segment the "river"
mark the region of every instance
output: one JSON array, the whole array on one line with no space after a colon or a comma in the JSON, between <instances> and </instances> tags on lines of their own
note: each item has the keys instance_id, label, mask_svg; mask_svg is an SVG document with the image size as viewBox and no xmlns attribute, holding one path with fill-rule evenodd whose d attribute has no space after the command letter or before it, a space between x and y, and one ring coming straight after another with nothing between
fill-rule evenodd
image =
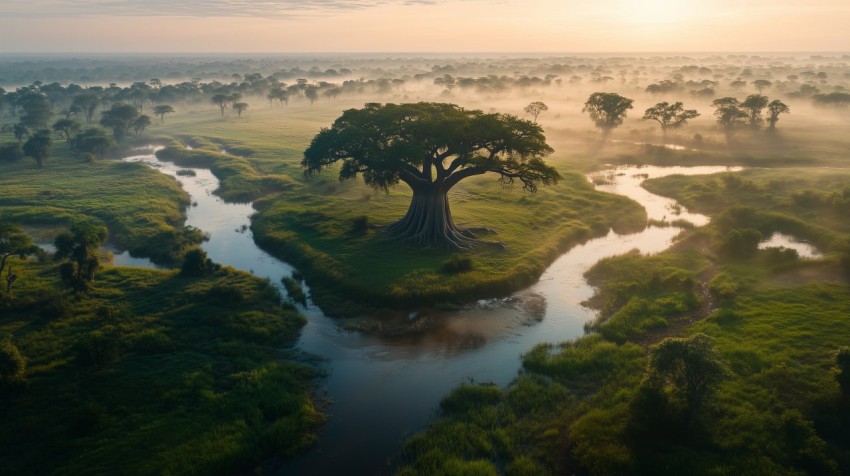
<instances>
[{"instance_id":1,"label":"river","mask_svg":"<svg viewBox=\"0 0 850 476\"><path fill-rule=\"evenodd\" d=\"M643 253L656 253L668 248L681 229L668 226L650 226L640 232L623 236L612 232L571 249L551 265L536 284L505 298L478 301L457 312L411 312L411 318L431 320L428 332L414 336L380 337L342 330L337 322L310 303L301 311L309 318L296 347L306 355L316 356L328 374L318 392L333 402L326 410L331 415L316 445L275 469L274 474L391 474L398 466L403 438L420 430L436 416L440 399L462 382L491 382L504 387L517 375L521 355L540 342L560 342L582 336L584 324L595 317L595 312L581 305L594 293L582 274L600 259L636 249ZM123 160L145 163L177 179L189 194L194 205L188 209L187 223L208 233L211 239L202 245L212 260L268 278L281 289L280 279L291 274L294 268L256 247L249 228L253 205L226 203L214 194L219 182L208 169L193 169L195 176L177 175L182 168L157 159L151 148ZM661 221L686 220L700 227L709 221L708 217L688 212L672 200L649 193L639 185L643 180L674 174L710 174L728 170L725 166L667 167L615 167L591 176L599 190L628 196L645 207L650 219Z\"/></svg>"}]
</instances>

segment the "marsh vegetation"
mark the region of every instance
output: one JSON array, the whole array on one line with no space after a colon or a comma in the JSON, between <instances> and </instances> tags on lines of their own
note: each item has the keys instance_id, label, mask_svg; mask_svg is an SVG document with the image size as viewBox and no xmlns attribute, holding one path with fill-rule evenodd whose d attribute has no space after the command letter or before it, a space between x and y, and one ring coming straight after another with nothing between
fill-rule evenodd
<instances>
[{"instance_id":1,"label":"marsh vegetation","mask_svg":"<svg viewBox=\"0 0 850 476\"><path fill-rule=\"evenodd\" d=\"M154 58L112 59L108 69L92 59L0 60L0 222L79 233L85 222L111 245L183 271L88 267L92 249L62 264L24 252L8 253L3 279L12 274L0 317L4 412L19 438L3 443L13 469L73 472L85 467L110 472L232 473L279 467L277 458L307 447L324 418L309 395L317 370L294 362L303 350L324 352L340 367L402 402L418 378L436 389L409 400L407 427L369 441L347 442L333 418L348 422L346 411L335 409L317 448L358 448L357 470L379 472L388 459L403 474L657 473L661 467L680 473L845 473L848 458L844 353L850 330L845 324L850 246L845 132L850 74L847 56L467 57L226 58L165 63ZM269 260L276 273L269 283L221 266L235 237L252 241L295 267ZM560 288L543 293L551 274L581 275L574 264L559 268L556 260L570 248L590 254L596 239L615 253L594 258L584 298ZM242 209L240 223L225 223L229 236L187 220L187 210L205 211L205 199ZM153 143L173 178L217 184L190 197L178 182L147 165L114 161ZM474 170L444 189L437 206L419 206L422 191L395 183ZM739 167L708 175L655 175L614 165ZM345 457L318 459L307 452L281 470L343 469ZM808 243L818 252L807 255L763 244L778 233ZM638 204L621 194L642 182L645 189L671 200ZM369 371L394 365L411 370L395 387ZM372 346L437 356L434 365L396 354L373 356ZM332 399L350 393L337 369L325 381ZM630 233L651 230L655 244L630 253ZM301 320L276 290L283 290L312 321L298 340ZM344 334L315 305L330 314L359 316ZM427 108L426 131L406 129L417 108ZM383 396L374 395L359 411L377 420ZM422 430L434 406L440 418L398 448L401 433ZM475 142L508 122L519 133ZM360 123L355 116L371 113L404 120ZM428 141L435 155L423 164L422 145ZM72 403L63 409L51 403L57 393ZM132 448L153 448L144 462ZM486 356L483 368L470 366L474 356ZM541 278L531 293L511 295ZM154 388L148 401L135 388ZM467 380L441 401L437 395ZM436 378L435 365L451 368Z\"/></svg>"}]
</instances>

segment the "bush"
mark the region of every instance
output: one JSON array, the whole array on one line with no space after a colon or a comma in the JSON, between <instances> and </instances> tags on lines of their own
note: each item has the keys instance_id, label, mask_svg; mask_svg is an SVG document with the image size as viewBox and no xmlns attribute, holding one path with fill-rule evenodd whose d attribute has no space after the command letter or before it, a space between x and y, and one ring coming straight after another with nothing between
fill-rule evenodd
<instances>
[{"instance_id":1,"label":"bush","mask_svg":"<svg viewBox=\"0 0 850 476\"><path fill-rule=\"evenodd\" d=\"M23 150L21 144L17 142L6 142L4 143L0 143L0 162L15 162L20 160L24 158Z\"/></svg>"},{"instance_id":2,"label":"bush","mask_svg":"<svg viewBox=\"0 0 850 476\"><path fill-rule=\"evenodd\" d=\"M743 229L734 229L729 231L723 239L721 245L722 251L728 256L739 258L747 258L753 256L758 249L758 245L762 241L763 236L758 230L749 228Z\"/></svg>"},{"instance_id":3,"label":"bush","mask_svg":"<svg viewBox=\"0 0 850 476\"><path fill-rule=\"evenodd\" d=\"M25 359L9 337L0 341L0 384L14 383L24 379L26 367Z\"/></svg>"},{"instance_id":4,"label":"bush","mask_svg":"<svg viewBox=\"0 0 850 476\"><path fill-rule=\"evenodd\" d=\"M205 251L199 248L197 248L186 252L183 263L181 267L181 275L189 277L200 277L214 272L219 267L209 259L208 259Z\"/></svg>"},{"instance_id":5,"label":"bush","mask_svg":"<svg viewBox=\"0 0 850 476\"><path fill-rule=\"evenodd\" d=\"M466 255L460 254L454 254L442 265L441 272L448 274L453 274L471 271L473 268L472 258Z\"/></svg>"}]
</instances>

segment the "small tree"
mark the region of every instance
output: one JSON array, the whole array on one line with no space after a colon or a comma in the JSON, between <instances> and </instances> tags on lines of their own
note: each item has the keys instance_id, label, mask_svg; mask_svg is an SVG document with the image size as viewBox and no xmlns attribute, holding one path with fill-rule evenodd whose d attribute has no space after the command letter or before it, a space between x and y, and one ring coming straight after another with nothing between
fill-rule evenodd
<instances>
[{"instance_id":1,"label":"small tree","mask_svg":"<svg viewBox=\"0 0 850 476\"><path fill-rule=\"evenodd\" d=\"M597 92L590 95L581 112L587 112L597 127L602 130L603 138L606 138L611 132L615 128L622 124L628 110L633 108L632 104L634 100L626 98L615 93L609 93Z\"/></svg>"},{"instance_id":2,"label":"small tree","mask_svg":"<svg viewBox=\"0 0 850 476\"><path fill-rule=\"evenodd\" d=\"M768 124L768 128L771 130L775 130L775 126L779 119L779 115L785 113L790 113L790 108L785 104L779 100L772 100L767 106L768 112L768 116L767 120Z\"/></svg>"},{"instance_id":3,"label":"small tree","mask_svg":"<svg viewBox=\"0 0 850 476\"><path fill-rule=\"evenodd\" d=\"M23 146L23 150L25 155L34 159L39 167L43 167L44 161L52 153L52 143L51 132L46 129L41 129L31 136Z\"/></svg>"},{"instance_id":4,"label":"small tree","mask_svg":"<svg viewBox=\"0 0 850 476\"><path fill-rule=\"evenodd\" d=\"M746 111L749 117L749 126L755 129L759 128L764 121L761 115L763 109L768 106L769 98L759 94L752 95L749 95L739 106Z\"/></svg>"},{"instance_id":5,"label":"small tree","mask_svg":"<svg viewBox=\"0 0 850 476\"><path fill-rule=\"evenodd\" d=\"M677 102L672 105L666 102L661 102L646 110L642 120L655 120L661 125L662 133L665 137L668 129L677 129L685 125L688 120L698 117L700 114L694 109L685 110L682 102Z\"/></svg>"},{"instance_id":6,"label":"small tree","mask_svg":"<svg viewBox=\"0 0 850 476\"><path fill-rule=\"evenodd\" d=\"M220 93L212 96L211 100L213 104L216 104L220 109L221 115L223 118L224 113L230 102L229 97L225 94Z\"/></svg>"},{"instance_id":7,"label":"small tree","mask_svg":"<svg viewBox=\"0 0 850 476\"><path fill-rule=\"evenodd\" d=\"M106 240L107 234L106 228L88 223L78 223L71 227L70 231L60 234L55 241L56 250L55 259L69 259L60 268L60 274L63 280L70 285L77 300L84 294L90 291L96 273L100 267L100 261L98 257L98 248Z\"/></svg>"},{"instance_id":8,"label":"small tree","mask_svg":"<svg viewBox=\"0 0 850 476\"><path fill-rule=\"evenodd\" d=\"M543 112L548 111L549 107L542 102L536 101L529 104L524 108L524 112L532 116L534 123L537 123L537 119L539 115Z\"/></svg>"},{"instance_id":9,"label":"small tree","mask_svg":"<svg viewBox=\"0 0 850 476\"><path fill-rule=\"evenodd\" d=\"M183 262L181 268L181 275L188 277L200 277L212 273L217 269L217 265L208 258L206 252L200 248L195 248L185 253Z\"/></svg>"},{"instance_id":10,"label":"small tree","mask_svg":"<svg viewBox=\"0 0 850 476\"><path fill-rule=\"evenodd\" d=\"M22 259L29 255L36 253L39 248L33 244L29 236L17 224L9 222L0 222L0 277L5 268L9 257L17 256Z\"/></svg>"},{"instance_id":11,"label":"small tree","mask_svg":"<svg viewBox=\"0 0 850 476\"><path fill-rule=\"evenodd\" d=\"M236 111L238 116L241 117L241 114L249 108L249 104L244 102L237 102L239 103L234 103L232 106L233 110Z\"/></svg>"},{"instance_id":12,"label":"small tree","mask_svg":"<svg viewBox=\"0 0 850 476\"><path fill-rule=\"evenodd\" d=\"M66 118L57 120L53 125L53 129L60 137L64 139L69 146L72 146L76 135L80 129L80 125L77 121Z\"/></svg>"},{"instance_id":13,"label":"small tree","mask_svg":"<svg viewBox=\"0 0 850 476\"><path fill-rule=\"evenodd\" d=\"M175 112L172 106L164 104L162 105L158 105L154 107L154 114L159 117L160 117L161 123L164 123L164 119L165 115L170 114Z\"/></svg>"},{"instance_id":14,"label":"small tree","mask_svg":"<svg viewBox=\"0 0 850 476\"><path fill-rule=\"evenodd\" d=\"M772 86L772 82L768 80L762 79L757 79L751 83L755 86L759 93L763 92L766 89Z\"/></svg>"},{"instance_id":15,"label":"small tree","mask_svg":"<svg viewBox=\"0 0 850 476\"><path fill-rule=\"evenodd\" d=\"M149 116L142 114L133 121L132 126L136 136L139 136L144 130L147 126L151 124L151 120Z\"/></svg>"}]
</instances>

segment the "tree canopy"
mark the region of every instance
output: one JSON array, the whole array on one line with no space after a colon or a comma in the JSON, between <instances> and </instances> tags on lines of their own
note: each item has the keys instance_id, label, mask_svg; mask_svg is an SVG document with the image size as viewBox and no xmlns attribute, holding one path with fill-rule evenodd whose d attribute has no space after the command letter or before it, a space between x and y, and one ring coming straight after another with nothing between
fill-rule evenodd
<instances>
[{"instance_id":1,"label":"tree canopy","mask_svg":"<svg viewBox=\"0 0 850 476\"><path fill-rule=\"evenodd\" d=\"M361 175L367 184L377 189L386 190L402 181L415 192L406 217L387 228L391 236L400 240L428 244L445 243L455 247L468 247L475 238L469 233L455 227L450 214L446 195L457 183L466 178L491 172L497 174L503 183L510 184L520 180L524 189L533 192L541 185L555 183L560 177L556 170L544 163L543 158L552 152L539 125L511 115L470 110L451 104L439 103L385 104L369 103L363 109L347 109L331 126L320 131L305 151L302 166L308 176L341 161L339 180L346 180Z\"/></svg>"},{"instance_id":2,"label":"tree canopy","mask_svg":"<svg viewBox=\"0 0 850 476\"><path fill-rule=\"evenodd\" d=\"M608 134L615 128L622 124L628 110L633 108L633 100L624 97L616 93L609 93L598 92L591 94L585 103L582 112L587 112L598 128L602 129L604 135Z\"/></svg>"},{"instance_id":3,"label":"tree canopy","mask_svg":"<svg viewBox=\"0 0 850 476\"><path fill-rule=\"evenodd\" d=\"M695 110L691 109L685 110L682 102L677 102L670 104L667 102L660 102L646 110L643 119L646 120L655 120L661 125L662 133L666 134L668 129L676 129L685 125L688 120L698 117L700 114Z\"/></svg>"}]
</instances>

